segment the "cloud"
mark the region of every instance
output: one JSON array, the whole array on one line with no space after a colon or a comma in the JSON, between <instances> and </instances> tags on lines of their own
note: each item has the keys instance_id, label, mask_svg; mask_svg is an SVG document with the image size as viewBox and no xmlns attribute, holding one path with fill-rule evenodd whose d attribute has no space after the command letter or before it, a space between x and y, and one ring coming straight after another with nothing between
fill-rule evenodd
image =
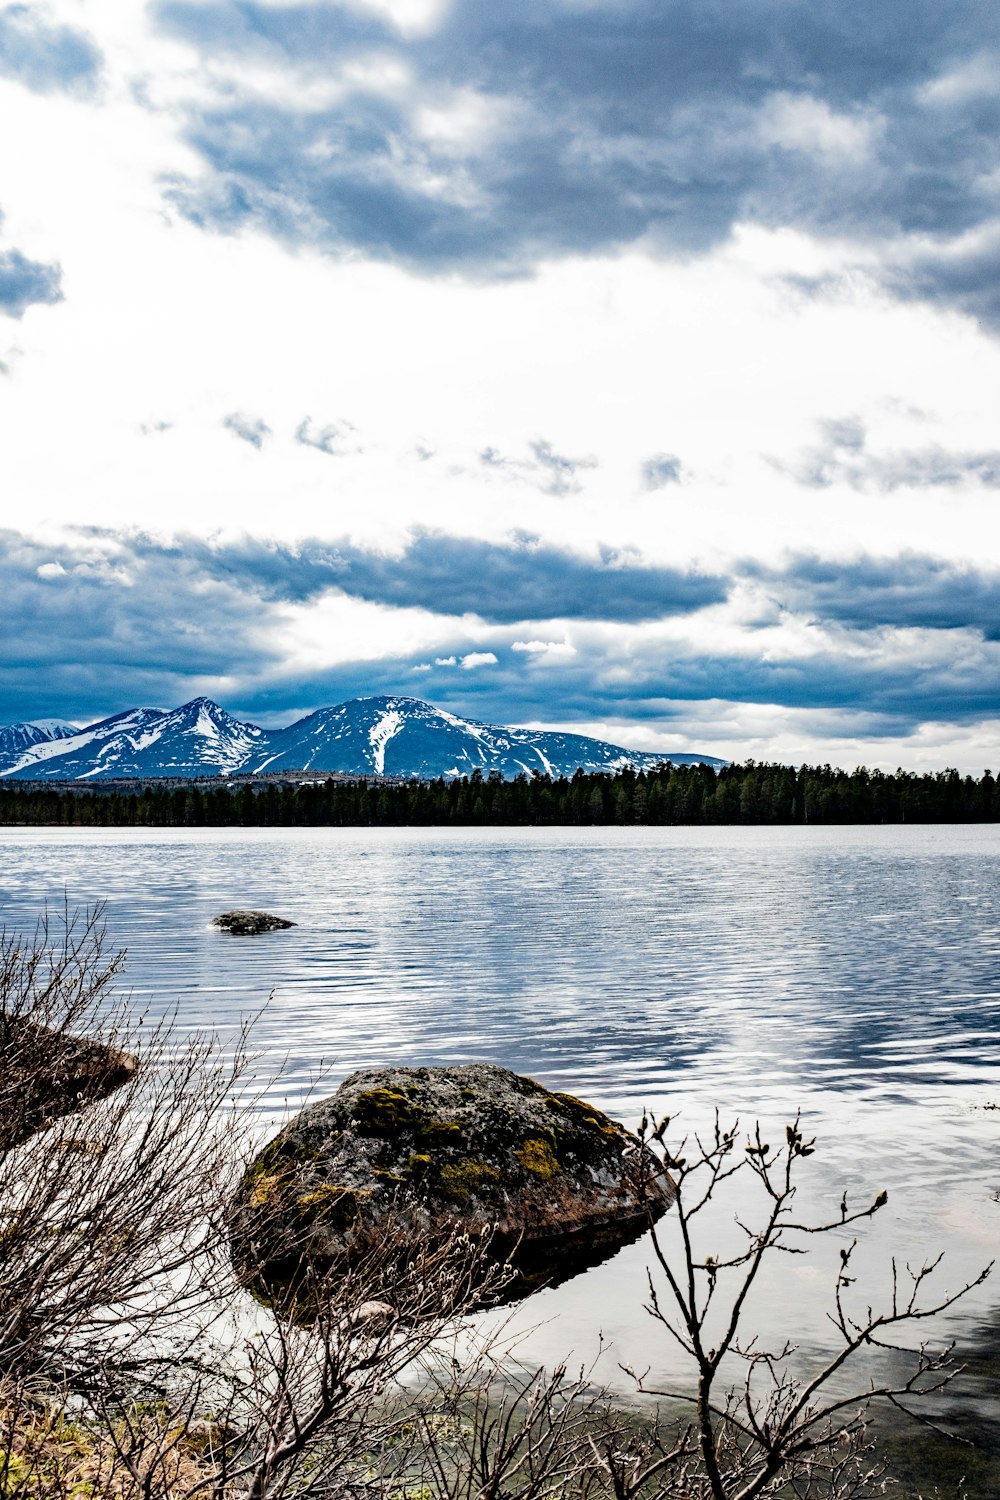
<instances>
[{"instance_id":1,"label":"cloud","mask_svg":"<svg viewBox=\"0 0 1000 1500\"><path fill-rule=\"evenodd\" d=\"M265 440L271 436L271 429L263 419L237 412L227 414L223 421L222 425L240 439L259 450L263 447Z\"/></svg>"},{"instance_id":2,"label":"cloud","mask_svg":"<svg viewBox=\"0 0 1000 1500\"><path fill-rule=\"evenodd\" d=\"M643 488L648 491L655 491L671 484L680 483L682 470L681 460L675 455L662 453L653 455L643 461L640 471Z\"/></svg>"},{"instance_id":3,"label":"cloud","mask_svg":"<svg viewBox=\"0 0 1000 1500\"><path fill-rule=\"evenodd\" d=\"M532 484L546 494L560 496L579 492L582 487L577 477L578 473L598 467L598 460L592 456L573 458L557 452L548 440L536 439L527 444L532 457L528 459L507 457L490 445L479 453L480 464L488 469Z\"/></svg>"},{"instance_id":4,"label":"cloud","mask_svg":"<svg viewBox=\"0 0 1000 1500\"><path fill-rule=\"evenodd\" d=\"M44 93L60 91L82 94L91 94L98 80L102 64L101 54L87 35L72 27L54 23L48 18L44 4L10 4L0 12L0 74L17 80L33 91Z\"/></svg>"},{"instance_id":5,"label":"cloud","mask_svg":"<svg viewBox=\"0 0 1000 1500\"><path fill-rule=\"evenodd\" d=\"M949 237L938 235L930 246L923 240L897 264L888 268L884 276L885 284L901 298L939 303L971 315L993 330L1000 330L1000 227L995 218L976 223L970 232Z\"/></svg>"},{"instance_id":6,"label":"cloud","mask_svg":"<svg viewBox=\"0 0 1000 1500\"><path fill-rule=\"evenodd\" d=\"M277 655L267 636L267 614L258 598L246 595L234 584L214 580L179 551L168 547L136 549L113 537L79 534L55 556L51 542L43 544L8 530L0 533L0 634L6 644L0 670L0 694L10 716L59 715L83 722L103 711L142 704L167 706L191 696L196 684L224 680L232 674L262 674L273 668Z\"/></svg>"},{"instance_id":7,"label":"cloud","mask_svg":"<svg viewBox=\"0 0 1000 1500\"><path fill-rule=\"evenodd\" d=\"M444 615L474 615L497 624L558 618L612 619L632 622L690 613L722 601L728 591L724 579L696 571L638 565L611 552L596 561L526 538L514 538L506 546L471 538L417 533L401 554L381 554L344 541L333 543L304 542L296 549L252 541L213 547L189 537L183 545L212 576L243 580L273 597L307 598L333 586L356 598L399 607L416 607Z\"/></svg>"},{"instance_id":8,"label":"cloud","mask_svg":"<svg viewBox=\"0 0 1000 1500\"><path fill-rule=\"evenodd\" d=\"M61 270L58 265L41 263L28 259L17 249L0 251L0 313L20 319L31 305L53 305L62 301Z\"/></svg>"},{"instance_id":9,"label":"cloud","mask_svg":"<svg viewBox=\"0 0 1000 1500\"><path fill-rule=\"evenodd\" d=\"M725 702L731 717L779 709L815 718L835 712L859 735L906 735L932 720L970 726L1000 712L1000 575L912 555L846 561L797 556L778 569L741 563L725 581L722 603L705 617L690 609L635 618L634 599L621 614L585 604L588 581L600 593L609 574L658 576L656 570L593 564L529 542L499 548L455 538L421 538L395 559L349 549L240 547L76 530L58 547L11 532L0 535L0 631L8 645L0 672L0 692L12 718L57 714L80 721L135 704L169 706L204 691L250 716L287 715L363 693L412 691L417 669L423 695L443 706L498 722L613 722L659 725ZM471 557L499 572L469 575L469 589L517 591L549 614L553 589L578 605L567 638L518 628L508 609L451 614L433 603L435 568L454 580ZM773 601L767 623L745 623L744 594ZM346 567L376 565L363 593L343 590Z\"/></svg>"},{"instance_id":10,"label":"cloud","mask_svg":"<svg viewBox=\"0 0 1000 1500\"><path fill-rule=\"evenodd\" d=\"M747 564L747 572L761 579L783 608L826 622L832 621L862 630L893 629L975 630L988 641L1000 641L1000 572L957 566L932 557L907 554L891 558L863 557L837 562L813 556L794 557L782 570L766 570Z\"/></svg>"},{"instance_id":11,"label":"cloud","mask_svg":"<svg viewBox=\"0 0 1000 1500\"><path fill-rule=\"evenodd\" d=\"M526 653L538 659L548 658L552 659L572 656L576 654L576 648L568 641L531 640L527 641L516 640L512 642L511 649L516 652Z\"/></svg>"},{"instance_id":12,"label":"cloud","mask_svg":"<svg viewBox=\"0 0 1000 1500\"><path fill-rule=\"evenodd\" d=\"M538 467L546 477L540 487L549 495L562 495L578 492L581 487L576 476L582 470L597 468L597 460L591 456L574 459L556 452L551 444L544 440L535 440L528 444Z\"/></svg>"},{"instance_id":13,"label":"cloud","mask_svg":"<svg viewBox=\"0 0 1000 1500\"><path fill-rule=\"evenodd\" d=\"M887 281L898 278L900 294L925 296L993 318L997 312L995 249L987 239L1000 219L1000 71L992 10L980 0L887 0L876 7L859 0L743 0L737 5L706 5L703 0L597 0L540 7L525 0L452 0L435 24L407 34L387 17L329 0L274 6L253 0L159 0L158 25L200 52L205 81L225 80L189 104L185 134L203 170L170 183L170 197L194 222L228 232L248 225L293 243L396 262L427 272L458 270L475 277L525 275L551 257L610 252L639 241L656 253L692 255L724 242L736 222L787 226L881 250ZM270 91L244 85L252 63L283 82Z\"/></svg>"},{"instance_id":14,"label":"cloud","mask_svg":"<svg viewBox=\"0 0 1000 1500\"><path fill-rule=\"evenodd\" d=\"M359 446L350 440L356 430L351 423L343 420L335 424L330 423L322 427L315 426L310 417L306 417L299 425L295 433L295 441L302 445L311 447L330 456L340 456L350 452L360 451Z\"/></svg>"},{"instance_id":15,"label":"cloud","mask_svg":"<svg viewBox=\"0 0 1000 1500\"><path fill-rule=\"evenodd\" d=\"M772 465L808 487L820 489L844 483L857 490L873 489L887 493L906 487L922 489L974 484L991 489L1000 488L1000 450L950 450L938 445L882 452L869 448L866 427L856 416L820 422L820 442L804 450L790 463L771 458Z\"/></svg>"},{"instance_id":16,"label":"cloud","mask_svg":"<svg viewBox=\"0 0 1000 1500\"><path fill-rule=\"evenodd\" d=\"M516 722L558 716L564 721L615 718L638 723L661 719L678 706L721 701L734 705L778 706L822 715L833 710L849 715L859 733L908 733L932 718L965 725L1000 712L1000 643L983 640L976 632L950 633L921 630L853 633L837 629L816 633L810 649L776 638L764 654L744 639L725 650L697 638L663 640L654 631L643 637L583 632L577 656L548 664L544 673L532 670L533 658L511 652L477 689L488 703L505 702L508 719Z\"/></svg>"}]
</instances>

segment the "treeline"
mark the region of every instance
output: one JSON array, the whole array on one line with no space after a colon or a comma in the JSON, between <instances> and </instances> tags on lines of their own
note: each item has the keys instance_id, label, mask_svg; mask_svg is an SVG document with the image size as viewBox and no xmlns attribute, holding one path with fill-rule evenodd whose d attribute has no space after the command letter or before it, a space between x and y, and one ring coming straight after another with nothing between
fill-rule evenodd
<instances>
[{"instance_id":1,"label":"treeline","mask_svg":"<svg viewBox=\"0 0 1000 1500\"><path fill-rule=\"evenodd\" d=\"M1000 790L989 769L978 780L952 769L926 774L858 769L850 773L827 766L796 768L750 761L721 768L665 765L649 772L577 773L571 778L536 775L504 780L498 775L397 783L329 780L321 783L164 786L146 782L132 788L56 787L29 781L0 783L0 823L92 826L366 826L644 824L664 825L809 824L932 822L991 822L1000 820Z\"/></svg>"}]
</instances>

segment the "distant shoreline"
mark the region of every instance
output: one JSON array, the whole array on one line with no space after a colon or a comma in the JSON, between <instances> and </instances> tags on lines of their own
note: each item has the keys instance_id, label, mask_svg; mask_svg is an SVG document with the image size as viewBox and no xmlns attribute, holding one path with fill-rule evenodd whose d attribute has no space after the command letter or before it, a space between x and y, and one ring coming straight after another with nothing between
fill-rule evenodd
<instances>
[{"instance_id":1,"label":"distant shoreline","mask_svg":"<svg viewBox=\"0 0 1000 1500\"><path fill-rule=\"evenodd\" d=\"M844 771L827 766L798 768L752 762L721 767L668 765L646 771L578 772L571 777L474 775L452 779L367 778L310 772L192 779L118 780L57 783L26 779L0 781L0 826L455 826L693 825L697 826L944 823L991 823L1000 821L1000 786L989 770L976 779L949 768L935 773Z\"/></svg>"}]
</instances>

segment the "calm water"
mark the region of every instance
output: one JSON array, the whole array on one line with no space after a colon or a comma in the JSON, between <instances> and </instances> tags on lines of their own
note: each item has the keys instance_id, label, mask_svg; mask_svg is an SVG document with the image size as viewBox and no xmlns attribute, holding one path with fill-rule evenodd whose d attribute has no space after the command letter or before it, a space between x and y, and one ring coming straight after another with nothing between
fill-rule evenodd
<instances>
[{"instance_id":1,"label":"calm water","mask_svg":"<svg viewBox=\"0 0 1000 1500\"><path fill-rule=\"evenodd\" d=\"M355 1068L385 1063L496 1062L584 1096L631 1124L647 1105L671 1110L689 1130L703 1127L715 1111L780 1128L798 1109L819 1143L807 1198L836 1204L845 1185L863 1201L887 1186L891 1202L867 1234L862 1269L874 1287L891 1249L915 1260L944 1247L949 1286L989 1261L1000 1238L1000 1113L983 1107L1000 1102L1000 828L885 828L881 829L261 830L5 830L0 833L0 898L7 927L33 922L42 902L105 903L112 940L129 950L129 984L156 1008L178 1005L184 1022L226 1028L265 1006L255 1035L269 1071L268 1110L277 1119L322 1075L324 1092ZM643 1242L581 1278L533 1299L516 1314L527 1357L589 1356L604 1333L604 1377L618 1380L617 1360L636 1362L672 1379L676 1364L641 1309L648 1247ZM826 1340L827 1267L783 1259L754 1312L764 1325L799 1328L806 1351ZM988 1363L1000 1316L1000 1276L951 1319L950 1330ZM212 915L235 905L264 907L294 919L297 929L256 939L232 939L208 927ZM992 1402L992 1377L985 1365L976 1394ZM740 1202L728 1209L716 1232L726 1237Z\"/></svg>"}]
</instances>

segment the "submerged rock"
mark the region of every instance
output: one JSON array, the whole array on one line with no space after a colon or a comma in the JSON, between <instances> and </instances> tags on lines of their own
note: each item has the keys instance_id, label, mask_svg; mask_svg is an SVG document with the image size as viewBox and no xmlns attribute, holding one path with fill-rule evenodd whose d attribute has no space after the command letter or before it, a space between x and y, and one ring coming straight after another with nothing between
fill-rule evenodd
<instances>
[{"instance_id":1,"label":"submerged rock","mask_svg":"<svg viewBox=\"0 0 1000 1500\"><path fill-rule=\"evenodd\" d=\"M451 1231L478 1234L492 1225L496 1252L514 1257L523 1274L522 1294L543 1281L564 1278L634 1238L669 1206L674 1192L664 1173L639 1173L639 1141L619 1123L568 1093L552 1093L531 1079L491 1065L367 1070L350 1075L335 1095L302 1111L268 1144L245 1173L229 1210L233 1260L244 1283L271 1299L308 1270L323 1272L340 1258L364 1255L391 1235L415 1242Z\"/></svg>"},{"instance_id":2,"label":"submerged rock","mask_svg":"<svg viewBox=\"0 0 1000 1500\"><path fill-rule=\"evenodd\" d=\"M291 928L297 924L286 919L261 911L236 909L219 915L212 919L212 925L236 935L254 935L275 930Z\"/></svg>"},{"instance_id":3,"label":"submerged rock","mask_svg":"<svg viewBox=\"0 0 1000 1500\"><path fill-rule=\"evenodd\" d=\"M105 1045L32 1023L17 1016L0 1016L0 1152L12 1149L55 1120L104 1098L128 1082L139 1066L136 1057Z\"/></svg>"}]
</instances>

